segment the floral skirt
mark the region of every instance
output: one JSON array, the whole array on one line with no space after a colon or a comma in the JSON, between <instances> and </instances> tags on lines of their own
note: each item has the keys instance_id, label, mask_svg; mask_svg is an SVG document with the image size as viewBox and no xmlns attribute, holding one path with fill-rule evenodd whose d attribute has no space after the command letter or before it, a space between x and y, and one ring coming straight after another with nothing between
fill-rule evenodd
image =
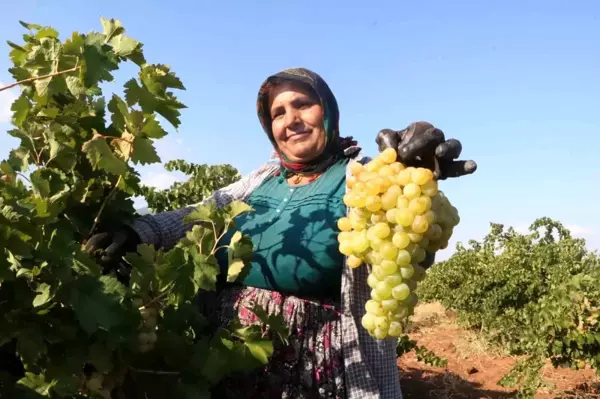
<instances>
[{"instance_id":1,"label":"floral skirt","mask_svg":"<svg viewBox=\"0 0 600 399\"><path fill-rule=\"evenodd\" d=\"M257 318L250 310L255 303L271 315L282 315L291 333L287 346L275 338L274 343L274 353L268 365L252 372L231 375L221 386L223 392L218 397L231 398L268 399L297 398L301 399L324 398L345 398L344 365L342 354L342 331L339 304L323 301L312 301L284 295L276 292L250 287L229 286L211 299L199 298L203 311L207 316L217 318L211 321L224 326L237 315L244 326L259 322Z\"/></svg>"}]
</instances>

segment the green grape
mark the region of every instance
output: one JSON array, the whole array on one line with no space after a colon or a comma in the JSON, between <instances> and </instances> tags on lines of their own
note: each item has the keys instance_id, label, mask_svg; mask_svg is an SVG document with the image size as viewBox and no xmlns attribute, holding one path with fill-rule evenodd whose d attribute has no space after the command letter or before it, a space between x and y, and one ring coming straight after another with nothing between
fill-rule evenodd
<instances>
[{"instance_id":1,"label":"green grape","mask_svg":"<svg viewBox=\"0 0 600 399\"><path fill-rule=\"evenodd\" d=\"M414 233L421 234L425 233L428 229L429 228L429 224L424 216L418 215L416 215L413 220L413 222L411 226L411 228Z\"/></svg>"},{"instance_id":2,"label":"green grape","mask_svg":"<svg viewBox=\"0 0 600 399\"><path fill-rule=\"evenodd\" d=\"M402 325L398 322L394 321L389 324L388 335L394 337L401 337L403 332Z\"/></svg>"},{"instance_id":3,"label":"green grape","mask_svg":"<svg viewBox=\"0 0 600 399\"><path fill-rule=\"evenodd\" d=\"M369 287L373 288L381 281L372 273L368 274L367 283L369 286Z\"/></svg>"},{"instance_id":4,"label":"green grape","mask_svg":"<svg viewBox=\"0 0 600 399\"><path fill-rule=\"evenodd\" d=\"M376 316L370 313L366 313L362 318L361 323L363 327L367 330L371 330L375 329L375 324Z\"/></svg>"},{"instance_id":5,"label":"green grape","mask_svg":"<svg viewBox=\"0 0 600 399\"><path fill-rule=\"evenodd\" d=\"M380 263L383 259L379 252L371 250L366 254L365 259L370 265L379 265Z\"/></svg>"},{"instance_id":6,"label":"green grape","mask_svg":"<svg viewBox=\"0 0 600 399\"><path fill-rule=\"evenodd\" d=\"M421 194L421 190L420 186L414 183L409 183L404 187L403 192L404 196L410 200L411 199L419 197Z\"/></svg>"},{"instance_id":7,"label":"green grape","mask_svg":"<svg viewBox=\"0 0 600 399\"><path fill-rule=\"evenodd\" d=\"M375 328L375 329L373 332L374 337L379 340L385 339L387 336L387 330L383 330L378 328Z\"/></svg>"},{"instance_id":8,"label":"green grape","mask_svg":"<svg viewBox=\"0 0 600 399\"><path fill-rule=\"evenodd\" d=\"M397 271L391 274L387 275L386 275L384 280L386 284L392 288L402 283L403 281L403 277L399 271Z\"/></svg>"},{"instance_id":9,"label":"green grape","mask_svg":"<svg viewBox=\"0 0 600 399\"><path fill-rule=\"evenodd\" d=\"M339 249L340 253L341 253L348 256L349 254L350 256L353 252L353 247L351 243L347 241L344 241L339 244Z\"/></svg>"},{"instance_id":10,"label":"green grape","mask_svg":"<svg viewBox=\"0 0 600 399\"><path fill-rule=\"evenodd\" d=\"M384 301L382 300L387 299L379 295L378 290L377 292L375 289L371 290L371 299L376 301L379 302Z\"/></svg>"},{"instance_id":11,"label":"green grape","mask_svg":"<svg viewBox=\"0 0 600 399\"><path fill-rule=\"evenodd\" d=\"M392 291L392 287L391 287L384 282L386 281L381 281L379 282L378 282L374 290L379 298L383 299L381 300L388 299L391 295Z\"/></svg>"},{"instance_id":12,"label":"green grape","mask_svg":"<svg viewBox=\"0 0 600 399\"><path fill-rule=\"evenodd\" d=\"M369 242L370 240L370 245L372 249L379 251L383 242L384 242L383 240L375 236L371 237L370 236Z\"/></svg>"},{"instance_id":13,"label":"green grape","mask_svg":"<svg viewBox=\"0 0 600 399\"><path fill-rule=\"evenodd\" d=\"M389 321L387 317L385 316L377 316L375 319L375 328L378 329L387 330L389 327Z\"/></svg>"},{"instance_id":14,"label":"green grape","mask_svg":"<svg viewBox=\"0 0 600 399\"><path fill-rule=\"evenodd\" d=\"M408 317L409 312L409 308L403 303L399 302L399 306L392 312L390 312L388 317L389 317L390 322L394 321L399 322L401 322Z\"/></svg>"},{"instance_id":15,"label":"green grape","mask_svg":"<svg viewBox=\"0 0 600 399\"><path fill-rule=\"evenodd\" d=\"M368 196L366 199L365 205L366 209L367 209L372 212L376 212L380 210L381 208L381 200L379 196L371 195L373 196Z\"/></svg>"},{"instance_id":16,"label":"green grape","mask_svg":"<svg viewBox=\"0 0 600 399\"><path fill-rule=\"evenodd\" d=\"M397 176L396 179L397 183L401 186L405 186L411 182L412 178L410 170L407 168L405 169L400 171Z\"/></svg>"},{"instance_id":17,"label":"green grape","mask_svg":"<svg viewBox=\"0 0 600 399\"><path fill-rule=\"evenodd\" d=\"M402 195L398 197L396 207L398 210L403 209L407 209L409 206L410 200L406 197L403 195Z\"/></svg>"},{"instance_id":18,"label":"green grape","mask_svg":"<svg viewBox=\"0 0 600 399\"><path fill-rule=\"evenodd\" d=\"M382 306L385 312L391 312L395 311L398 307L400 303L395 299L391 298L382 301Z\"/></svg>"},{"instance_id":19,"label":"green grape","mask_svg":"<svg viewBox=\"0 0 600 399\"><path fill-rule=\"evenodd\" d=\"M395 262L401 268L411 263L411 256L409 252L405 249L397 251L397 256Z\"/></svg>"},{"instance_id":20,"label":"green grape","mask_svg":"<svg viewBox=\"0 0 600 399\"><path fill-rule=\"evenodd\" d=\"M408 233L404 232L395 232L392 238L392 242L397 248L402 249L406 248L406 246L411 242L410 237Z\"/></svg>"},{"instance_id":21,"label":"green grape","mask_svg":"<svg viewBox=\"0 0 600 399\"><path fill-rule=\"evenodd\" d=\"M411 292L415 291L417 288L417 282L414 278L407 280L405 280L405 283L409 288Z\"/></svg>"},{"instance_id":22,"label":"green grape","mask_svg":"<svg viewBox=\"0 0 600 399\"><path fill-rule=\"evenodd\" d=\"M414 267L409 263L404 266L400 267L400 273L402 277L402 278L406 280L411 279L414 274Z\"/></svg>"},{"instance_id":23,"label":"green grape","mask_svg":"<svg viewBox=\"0 0 600 399\"><path fill-rule=\"evenodd\" d=\"M373 300L368 300L365 304L365 308L366 312L375 316L381 316L385 313L382 306L380 302Z\"/></svg>"},{"instance_id":24,"label":"green grape","mask_svg":"<svg viewBox=\"0 0 600 399\"><path fill-rule=\"evenodd\" d=\"M426 276L426 271L422 266L416 265L415 267L414 265L415 272L412 279L418 282L422 281Z\"/></svg>"},{"instance_id":25,"label":"green grape","mask_svg":"<svg viewBox=\"0 0 600 399\"><path fill-rule=\"evenodd\" d=\"M352 242L352 247L354 252L357 253L362 253L368 249L370 245L369 241L366 236L366 234L359 234L354 237L354 238Z\"/></svg>"},{"instance_id":26,"label":"green grape","mask_svg":"<svg viewBox=\"0 0 600 399\"><path fill-rule=\"evenodd\" d=\"M386 211L387 211L396 207L397 202L397 198L398 196L388 192L385 193L381 195L381 208Z\"/></svg>"},{"instance_id":27,"label":"green grape","mask_svg":"<svg viewBox=\"0 0 600 399\"><path fill-rule=\"evenodd\" d=\"M427 212L431 207L431 200L429 197L425 196L421 196L416 198L411 199L409 205L409 209L418 215L421 215Z\"/></svg>"},{"instance_id":28,"label":"green grape","mask_svg":"<svg viewBox=\"0 0 600 399\"><path fill-rule=\"evenodd\" d=\"M375 236L381 239L384 239L390 235L391 231L391 230L388 224L383 222L380 222L373 226Z\"/></svg>"},{"instance_id":29,"label":"green grape","mask_svg":"<svg viewBox=\"0 0 600 399\"><path fill-rule=\"evenodd\" d=\"M416 215L410 210L406 208L401 208L403 209L397 209L396 216L396 223L404 227L407 227L412 225Z\"/></svg>"},{"instance_id":30,"label":"green grape","mask_svg":"<svg viewBox=\"0 0 600 399\"><path fill-rule=\"evenodd\" d=\"M375 212L370 215L370 221L372 224L376 224L381 222L385 222L386 220L384 211L380 210L380 211Z\"/></svg>"},{"instance_id":31,"label":"green grape","mask_svg":"<svg viewBox=\"0 0 600 399\"><path fill-rule=\"evenodd\" d=\"M372 271L373 274L381 281L382 281L386 278L384 277L388 274L385 273L380 265L374 265Z\"/></svg>"},{"instance_id":32,"label":"green grape","mask_svg":"<svg viewBox=\"0 0 600 399\"><path fill-rule=\"evenodd\" d=\"M382 271L386 276L392 274L396 272L398 268L398 266L395 262L390 260L384 259L380 264Z\"/></svg>"},{"instance_id":33,"label":"green grape","mask_svg":"<svg viewBox=\"0 0 600 399\"><path fill-rule=\"evenodd\" d=\"M421 189L424 194L430 197L432 197L438 194L438 184L436 180L431 180L425 183L426 184L421 185Z\"/></svg>"},{"instance_id":34,"label":"green grape","mask_svg":"<svg viewBox=\"0 0 600 399\"><path fill-rule=\"evenodd\" d=\"M383 241L380 246L379 251L383 258L384 259L389 260L393 260L397 257L398 250L391 242L387 241Z\"/></svg>"},{"instance_id":35,"label":"green grape","mask_svg":"<svg viewBox=\"0 0 600 399\"><path fill-rule=\"evenodd\" d=\"M403 283L393 288L392 292L392 296L396 299L402 301L406 299L409 295L411 293L409 287L405 284L407 283Z\"/></svg>"},{"instance_id":36,"label":"green grape","mask_svg":"<svg viewBox=\"0 0 600 399\"><path fill-rule=\"evenodd\" d=\"M417 246L415 250L413 255L411 257L413 262L418 264L424 261L426 257L426 252L422 247L418 246Z\"/></svg>"},{"instance_id":37,"label":"green grape","mask_svg":"<svg viewBox=\"0 0 600 399\"><path fill-rule=\"evenodd\" d=\"M414 183L419 185L423 185L433 180L434 176L432 171L426 168L415 168L415 169L411 171L411 179Z\"/></svg>"},{"instance_id":38,"label":"green grape","mask_svg":"<svg viewBox=\"0 0 600 399\"><path fill-rule=\"evenodd\" d=\"M395 224L396 222L396 217L397 209L393 208L394 209L389 209L386 213L386 219L388 223Z\"/></svg>"},{"instance_id":39,"label":"green grape","mask_svg":"<svg viewBox=\"0 0 600 399\"><path fill-rule=\"evenodd\" d=\"M443 234L443 232L441 226L437 224L431 224L428 229L426 234L429 239L436 241L436 240L440 240Z\"/></svg>"},{"instance_id":40,"label":"green grape","mask_svg":"<svg viewBox=\"0 0 600 399\"><path fill-rule=\"evenodd\" d=\"M344 232L347 232L351 230L352 226L349 218L347 217L343 217L339 219L338 220L337 225L340 230Z\"/></svg>"},{"instance_id":41,"label":"green grape","mask_svg":"<svg viewBox=\"0 0 600 399\"><path fill-rule=\"evenodd\" d=\"M428 247L430 240L427 238L423 238L418 244L420 248L426 249Z\"/></svg>"}]
</instances>

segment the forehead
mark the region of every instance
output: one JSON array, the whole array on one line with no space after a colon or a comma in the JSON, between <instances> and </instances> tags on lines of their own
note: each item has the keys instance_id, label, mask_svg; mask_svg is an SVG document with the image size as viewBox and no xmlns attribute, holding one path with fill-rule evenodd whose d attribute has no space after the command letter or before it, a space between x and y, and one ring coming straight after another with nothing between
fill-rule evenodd
<instances>
[{"instance_id":1,"label":"forehead","mask_svg":"<svg viewBox=\"0 0 600 399\"><path fill-rule=\"evenodd\" d=\"M296 82L285 81L275 84L269 91L269 107L272 108L281 105L298 98L307 97L318 100L318 97L314 91L309 86Z\"/></svg>"}]
</instances>

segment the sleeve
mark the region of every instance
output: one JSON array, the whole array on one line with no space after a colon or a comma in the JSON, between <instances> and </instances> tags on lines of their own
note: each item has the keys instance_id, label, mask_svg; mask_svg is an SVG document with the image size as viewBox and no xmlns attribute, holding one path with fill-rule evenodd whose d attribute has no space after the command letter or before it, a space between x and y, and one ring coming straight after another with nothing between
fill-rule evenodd
<instances>
[{"instance_id":1,"label":"sleeve","mask_svg":"<svg viewBox=\"0 0 600 399\"><path fill-rule=\"evenodd\" d=\"M222 207L236 200L245 200L251 191L262 182L267 175L277 169L272 163L268 163L259 168L235 182L214 192L211 196L207 198L200 203L176 210L164 212L153 215L145 215L136 220L131 226L140 237L141 241L144 243L167 249L171 248L193 227L193 223L184 223L184 218L189 214L195 210L197 206L211 200L215 201L217 207Z\"/></svg>"}]
</instances>

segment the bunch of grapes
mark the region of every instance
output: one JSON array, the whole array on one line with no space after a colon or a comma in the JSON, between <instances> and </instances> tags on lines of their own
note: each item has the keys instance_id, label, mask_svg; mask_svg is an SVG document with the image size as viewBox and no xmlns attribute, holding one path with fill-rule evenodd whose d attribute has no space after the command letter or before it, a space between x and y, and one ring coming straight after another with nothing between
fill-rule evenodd
<instances>
[{"instance_id":1,"label":"bunch of grapes","mask_svg":"<svg viewBox=\"0 0 600 399\"><path fill-rule=\"evenodd\" d=\"M418 300L415 292L417 285L425 276L425 269L419 264L425 260L427 254L446 248L454 227L460 222L457 210L438 189L438 185L431 171L425 168L405 167L402 163L396 162L396 150L389 148L365 165L355 162L351 166L351 176L346 180L349 190L343 199L349 210L348 216L338 219L338 226L341 231L338 237L340 252L348 257L347 262L350 267L357 268L364 262L372 266L367 282L372 289L371 298L365 305L366 314L362 317L362 325L375 339L383 339L389 336L398 337L402 336L402 322L412 314Z\"/></svg>"},{"instance_id":2,"label":"bunch of grapes","mask_svg":"<svg viewBox=\"0 0 600 399\"><path fill-rule=\"evenodd\" d=\"M138 349L140 353L145 353L155 348L154 347L157 339L156 329L157 325L157 318L158 314L156 306L143 306L143 301L137 297L132 303L134 307L138 308L142 317L142 320L140 328L140 332L138 335Z\"/></svg>"}]
</instances>

